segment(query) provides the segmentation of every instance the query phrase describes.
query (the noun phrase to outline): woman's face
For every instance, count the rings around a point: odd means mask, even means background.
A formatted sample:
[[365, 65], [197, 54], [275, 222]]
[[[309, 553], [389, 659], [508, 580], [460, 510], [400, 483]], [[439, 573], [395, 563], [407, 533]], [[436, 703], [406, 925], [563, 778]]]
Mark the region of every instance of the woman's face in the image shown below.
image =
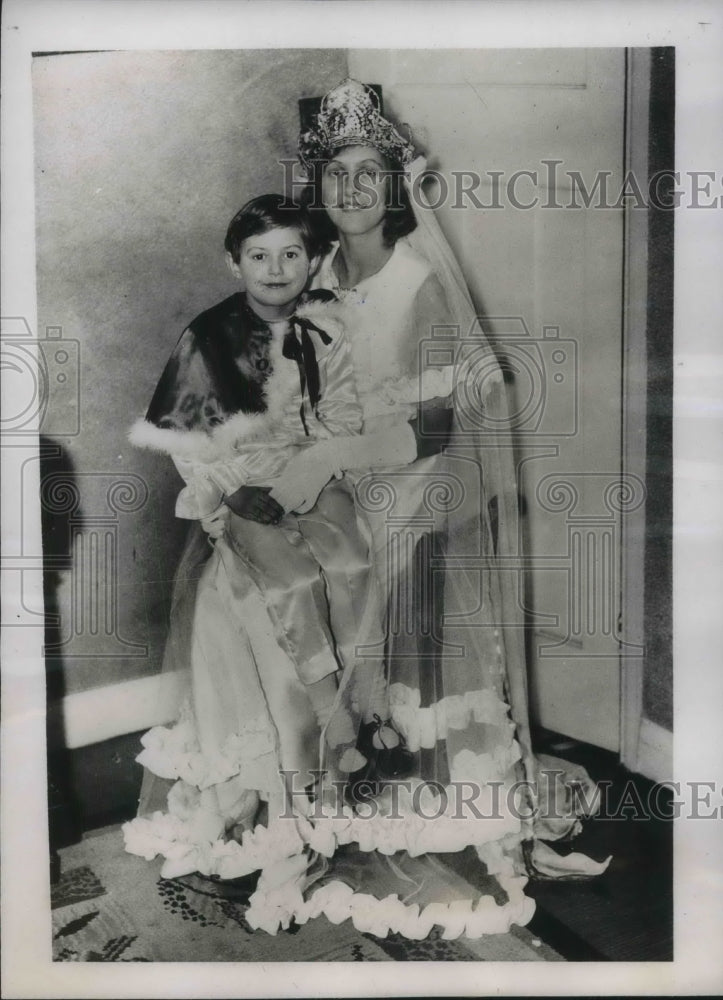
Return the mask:
[[322, 179], [322, 201], [330, 219], [339, 232], [349, 236], [365, 234], [378, 228], [380, 232], [386, 211], [387, 194], [389, 190], [388, 175], [389, 167], [383, 155], [371, 146], [350, 146], [338, 150], [324, 168]]

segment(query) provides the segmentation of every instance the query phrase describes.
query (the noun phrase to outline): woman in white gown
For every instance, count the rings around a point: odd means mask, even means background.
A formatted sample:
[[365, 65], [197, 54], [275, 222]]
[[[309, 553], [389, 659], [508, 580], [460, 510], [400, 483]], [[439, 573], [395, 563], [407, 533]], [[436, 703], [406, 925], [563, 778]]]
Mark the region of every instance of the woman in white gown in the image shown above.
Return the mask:
[[[505, 384], [498, 364], [476, 316], [460, 270], [424, 196], [421, 184], [425, 163], [407, 139], [382, 115], [378, 90], [347, 79], [314, 107], [308, 99], [299, 103], [309, 122], [300, 139], [300, 157], [311, 179], [306, 199], [326, 235], [335, 240], [315, 280], [315, 286], [335, 291], [351, 347], [366, 436], [391, 434], [411, 419], [417, 432], [419, 460], [406, 467], [371, 473], [354, 472], [358, 502], [372, 533], [375, 564], [389, 603], [387, 636], [391, 718], [416, 756], [416, 776], [426, 781], [482, 789], [497, 781], [507, 789], [519, 785], [519, 838], [506, 836], [504, 846], [478, 824], [462, 823], [488, 868], [554, 875], [602, 870], [576, 856], [564, 863], [539, 840], [571, 836], [595, 790], [584, 772], [546, 757], [543, 768], [531, 751], [526, 688], [516, 484]], [[313, 449], [304, 456], [306, 466], [313, 460]], [[584, 793], [575, 802], [573, 787]]]
[[[193, 609], [190, 672], [198, 691], [198, 662], [210, 664], [217, 707], [205, 717], [227, 716], [224, 727], [200, 739], [192, 700], [179, 728], [151, 731], [142, 762], [167, 778], [178, 778], [170, 810], [134, 821], [125, 828], [127, 848], [147, 857], [164, 853], [166, 875], [198, 870], [231, 878], [262, 869], [247, 920], [270, 931], [323, 913], [336, 922], [349, 917], [361, 928], [384, 934], [390, 929], [420, 938], [437, 923], [448, 936], [501, 932], [530, 918], [535, 907], [522, 891], [528, 874], [604, 870], [577, 855], [562, 864], [541, 841], [574, 833], [585, 804], [563, 781], [556, 784], [556, 810], [532, 823], [541, 787], [530, 744], [521, 615], [514, 561], [518, 558], [517, 501], [503, 377], [478, 323], [460, 272], [413, 175], [422, 168], [411, 144], [383, 116], [374, 90], [348, 80], [327, 95], [300, 141], [301, 160], [313, 171], [310, 205], [338, 239], [323, 262], [314, 284], [334, 291], [350, 343], [364, 419], [365, 445], [334, 441], [305, 450], [302, 468], [292, 461], [275, 493], [290, 503], [311, 505], [333, 469], [346, 471], [354, 482], [360, 515], [368, 527], [377, 573], [387, 601], [388, 716], [394, 728], [377, 732], [377, 750], [398, 731], [413, 762], [402, 782], [388, 781], [395, 768], [368, 770], [367, 800], [355, 810], [319, 795], [313, 807], [299, 797], [269, 796], [269, 819], [238, 842], [224, 834], [243, 788], [243, 767], [233, 774], [180, 772], [178, 747], [197, 764], [244, 725], [238, 663], [223, 669], [224, 631], [245, 635], [244, 660], [257, 672], [259, 699], [284, 710], [283, 667], [264, 624], [262, 600], [251, 584], [212, 561], [206, 565], [197, 593], [189, 572]], [[404, 859], [459, 850], [471, 845], [504, 892], [501, 906], [488, 894], [444, 900], [415, 881], [414, 903], [406, 905], [392, 889], [410, 892]], [[320, 763], [334, 779], [349, 777], [350, 766], [339, 759], [333, 734], [350, 719], [355, 727], [353, 676], [342, 676], [336, 713], [322, 740]], [[417, 461], [383, 469], [369, 459], [375, 444], [407, 433], [411, 420], [417, 443]], [[310, 766], [309, 741], [298, 724], [286, 748], [264, 744], [268, 769]], [[346, 877], [335, 878], [334, 856], [343, 845], [358, 845], [362, 852], [345, 851]], [[394, 854], [394, 866], [378, 877], [378, 856]], [[226, 821], [204, 829], [209, 808]], [[319, 869], [318, 858], [333, 859], [325, 877]], [[360, 749], [368, 750], [370, 734], [360, 733]], [[296, 489], [303, 470], [303, 497]]]

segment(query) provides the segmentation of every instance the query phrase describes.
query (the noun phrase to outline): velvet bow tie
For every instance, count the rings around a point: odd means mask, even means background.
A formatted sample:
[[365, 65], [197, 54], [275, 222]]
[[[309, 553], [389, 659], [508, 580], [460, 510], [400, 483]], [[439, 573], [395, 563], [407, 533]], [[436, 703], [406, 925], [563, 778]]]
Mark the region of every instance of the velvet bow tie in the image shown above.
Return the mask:
[[284, 337], [282, 353], [285, 358], [296, 361], [299, 371], [302, 400], [301, 415], [307, 435], [308, 431], [303, 410], [303, 403], [304, 393], [308, 392], [311, 408], [315, 411], [320, 395], [320, 381], [318, 364], [314, 347], [309, 331], [314, 330], [325, 345], [331, 344], [331, 337], [324, 331], [306, 319], [293, 318], [290, 331]]

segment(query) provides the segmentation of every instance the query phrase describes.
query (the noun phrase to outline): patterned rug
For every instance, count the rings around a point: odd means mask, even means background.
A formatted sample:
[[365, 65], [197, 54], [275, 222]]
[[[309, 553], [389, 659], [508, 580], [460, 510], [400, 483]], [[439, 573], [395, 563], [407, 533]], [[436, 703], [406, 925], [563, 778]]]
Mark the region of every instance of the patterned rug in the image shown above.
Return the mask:
[[[409, 941], [393, 933], [382, 939], [356, 931], [350, 920], [334, 926], [324, 916], [272, 936], [252, 929], [245, 920], [250, 888], [243, 880], [224, 881], [191, 875], [171, 880], [160, 878], [161, 859], [151, 863], [125, 853], [121, 831], [113, 827], [61, 851], [61, 878], [51, 889], [53, 952], [55, 962], [176, 962], [180, 961], [253, 962], [478, 961], [562, 961], [561, 957], [524, 928], [515, 927], [509, 934], [489, 936], [477, 941], [443, 940], [438, 932], [423, 941]], [[443, 877], [450, 886], [463, 882], [457, 875], [437, 864], [434, 877]]]

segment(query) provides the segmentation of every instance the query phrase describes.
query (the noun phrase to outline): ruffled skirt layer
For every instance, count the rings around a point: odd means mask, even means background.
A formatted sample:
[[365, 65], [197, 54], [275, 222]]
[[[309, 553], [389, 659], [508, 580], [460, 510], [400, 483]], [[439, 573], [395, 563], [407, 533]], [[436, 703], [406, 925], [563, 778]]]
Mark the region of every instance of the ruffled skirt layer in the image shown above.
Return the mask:
[[[230, 879], [261, 872], [245, 918], [252, 927], [272, 932], [323, 914], [335, 924], [349, 918], [363, 932], [424, 938], [436, 925], [446, 938], [501, 933], [530, 921], [535, 905], [524, 893], [531, 855], [522, 856], [531, 824], [522, 754], [504, 695], [504, 671], [498, 635], [488, 629], [484, 663], [477, 663], [475, 687], [460, 670], [435, 692], [421, 690], [419, 657], [408, 659], [415, 669], [398, 669], [388, 690], [387, 712], [417, 763], [408, 779], [383, 783], [374, 797], [353, 809], [344, 801], [343, 747], [329, 735], [344, 732], [350, 716], [357, 725], [363, 660], [342, 678], [335, 713], [321, 734], [306, 691], [260, 593], [227, 539], [218, 539], [209, 559], [197, 534], [185, 553], [176, 589], [167, 657], [181, 674], [184, 697], [173, 725], [156, 727], [143, 736], [144, 781], [138, 818], [123, 826], [126, 849], [147, 859], [163, 856], [162, 876], [169, 879], [193, 872]], [[445, 882], [443, 871], [433, 857], [473, 848], [480, 861], [480, 889], [462, 893]], [[556, 783], [560, 820], [546, 829], [548, 840], [566, 836], [579, 827], [580, 797], [571, 800], [562, 773]], [[558, 875], [561, 861], [541, 844], [536, 866]], [[574, 854], [567, 870], [601, 871], [605, 868]], [[266, 820], [253, 824], [260, 800]]]

